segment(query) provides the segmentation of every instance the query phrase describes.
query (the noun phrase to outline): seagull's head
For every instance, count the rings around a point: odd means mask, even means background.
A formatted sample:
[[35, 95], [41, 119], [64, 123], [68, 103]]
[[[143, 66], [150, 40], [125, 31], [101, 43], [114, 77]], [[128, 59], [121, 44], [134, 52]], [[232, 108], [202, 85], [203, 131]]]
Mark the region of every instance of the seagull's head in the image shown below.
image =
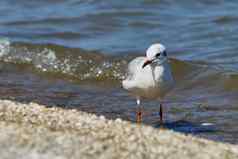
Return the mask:
[[146, 60], [143, 65], [142, 68], [143, 68], [148, 65], [154, 62], [161, 63], [166, 60], [167, 60], [167, 54], [165, 46], [161, 45], [163, 44], [157, 43], [155, 44], [153, 44], [147, 49], [146, 54]]

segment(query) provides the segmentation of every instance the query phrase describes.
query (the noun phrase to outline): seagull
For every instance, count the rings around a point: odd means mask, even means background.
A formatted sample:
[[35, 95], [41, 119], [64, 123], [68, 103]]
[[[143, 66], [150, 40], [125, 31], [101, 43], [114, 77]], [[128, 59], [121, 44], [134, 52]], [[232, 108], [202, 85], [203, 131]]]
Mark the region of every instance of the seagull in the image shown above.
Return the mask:
[[173, 77], [166, 50], [165, 46], [159, 43], [155, 43], [148, 48], [146, 52], [146, 57], [138, 57], [132, 60], [128, 65], [128, 72], [126, 78], [122, 82], [123, 88], [130, 92], [136, 98], [138, 109], [136, 112], [136, 120], [139, 124], [142, 119], [142, 113], [140, 104], [142, 99], [160, 100], [160, 123], [163, 123], [163, 111], [161, 102], [165, 96], [175, 85], [175, 81]]

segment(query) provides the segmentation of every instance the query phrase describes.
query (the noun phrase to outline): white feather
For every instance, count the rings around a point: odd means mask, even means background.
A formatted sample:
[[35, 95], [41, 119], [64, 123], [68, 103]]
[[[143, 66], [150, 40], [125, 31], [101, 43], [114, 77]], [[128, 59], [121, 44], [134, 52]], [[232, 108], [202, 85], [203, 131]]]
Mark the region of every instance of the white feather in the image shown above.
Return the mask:
[[[148, 60], [148, 57], [138, 57], [134, 59], [128, 64], [128, 74], [125, 80], [122, 81], [123, 88], [127, 90], [133, 94], [134, 96], [139, 97], [151, 99], [161, 99], [173, 88], [174, 84], [175, 83], [172, 75], [170, 66], [166, 57], [156, 60], [151, 64], [143, 68], [142, 67], [145, 61]], [[158, 45], [154, 47], [153, 46], [151, 50], [151, 46], [147, 51], [147, 55], [149, 52], [149, 54], [151, 58], [153, 53], [154, 54], [160, 49], [164, 51], [166, 49], [162, 48], [156, 48], [161, 46]]]

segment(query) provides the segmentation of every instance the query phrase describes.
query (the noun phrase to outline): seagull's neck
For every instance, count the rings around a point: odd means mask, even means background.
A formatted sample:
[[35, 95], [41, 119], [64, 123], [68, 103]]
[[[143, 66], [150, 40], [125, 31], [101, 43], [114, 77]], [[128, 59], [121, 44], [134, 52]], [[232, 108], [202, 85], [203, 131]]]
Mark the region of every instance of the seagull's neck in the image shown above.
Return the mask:
[[163, 67], [163, 66], [168, 64], [168, 60], [166, 59], [162, 59], [164, 60], [158, 60], [154, 61], [151, 65], [153, 67], [159, 66]]

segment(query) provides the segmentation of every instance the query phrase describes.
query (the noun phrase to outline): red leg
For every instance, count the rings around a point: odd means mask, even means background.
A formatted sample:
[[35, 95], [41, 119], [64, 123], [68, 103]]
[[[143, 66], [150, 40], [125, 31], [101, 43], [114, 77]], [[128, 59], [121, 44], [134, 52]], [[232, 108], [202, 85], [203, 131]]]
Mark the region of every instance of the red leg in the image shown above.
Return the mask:
[[160, 123], [163, 124], [163, 111], [162, 104], [160, 104]]
[[141, 123], [142, 119], [142, 109], [140, 108], [138, 108], [136, 112], [136, 121], [137, 123]]
[[141, 98], [137, 97], [137, 101], [135, 102], [137, 102], [137, 106], [136, 117], [136, 121], [137, 123], [141, 123], [142, 119], [142, 107], [140, 105], [140, 99]]

